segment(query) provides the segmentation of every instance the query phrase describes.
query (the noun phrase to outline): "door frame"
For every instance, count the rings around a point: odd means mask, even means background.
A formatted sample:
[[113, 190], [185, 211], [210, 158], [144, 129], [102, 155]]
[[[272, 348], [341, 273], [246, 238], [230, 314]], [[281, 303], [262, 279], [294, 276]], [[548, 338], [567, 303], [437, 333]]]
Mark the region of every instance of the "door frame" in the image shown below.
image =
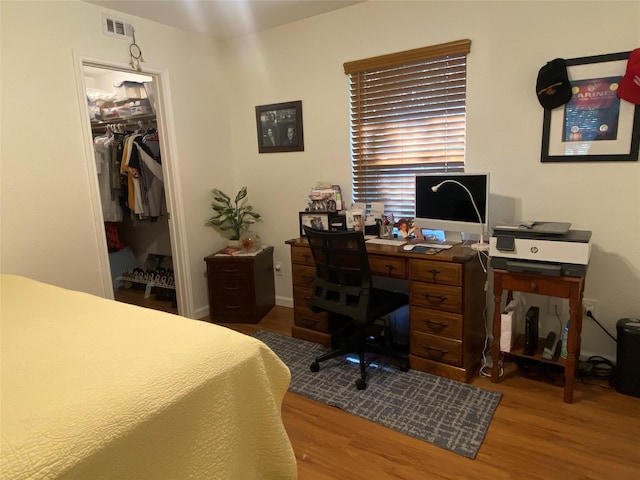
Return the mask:
[[[150, 67], [145, 64], [143, 70], [133, 72], [153, 77], [156, 97], [155, 105], [160, 145], [163, 157], [162, 167], [167, 205], [169, 230], [176, 288], [176, 298], [180, 315], [194, 319], [193, 293], [186, 237], [186, 230], [182, 190], [177, 160], [175, 132], [169, 84], [168, 70]], [[86, 65], [101, 68], [128, 72], [132, 70], [130, 64], [84, 55], [73, 51], [79, 104], [82, 122], [87, 170], [93, 212], [96, 246], [98, 253], [104, 294], [106, 298], [114, 299], [114, 291], [108, 254], [95, 160], [89, 110], [86, 98], [86, 87], [83, 68]]]

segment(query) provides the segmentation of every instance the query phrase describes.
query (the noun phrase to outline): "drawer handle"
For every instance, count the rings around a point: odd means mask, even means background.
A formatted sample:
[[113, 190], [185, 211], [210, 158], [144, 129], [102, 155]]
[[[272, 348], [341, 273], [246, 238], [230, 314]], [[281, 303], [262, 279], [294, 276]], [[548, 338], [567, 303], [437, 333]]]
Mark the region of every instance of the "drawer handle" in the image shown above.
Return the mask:
[[429, 300], [433, 299], [437, 299], [438, 301], [443, 302], [447, 300], [447, 297], [445, 296], [438, 295], [434, 295], [427, 293], [423, 294], [423, 296]]
[[385, 264], [385, 268], [387, 269], [389, 274], [390, 274], [396, 269], [395, 265], [389, 264]]
[[442, 273], [438, 270], [434, 269], [431, 269], [427, 271], [432, 274], [433, 278], [433, 282], [435, 283], [436, 282], [436, 278], [437, 274]]
[[439, 356], [443, 356], [447, 354], [449, 352], [446, 350], [428, 346], [423, 347], [430, 353], [435, 353], [439, 355]]
[[310, 254], [303, 254], [303, 257], [305, 261], [305, 263], [309, 261], [312, 258]]
[[224, 286], [223, 289], [226, 290], [231, 290], [235, 291], [239, 290], [239, 287]]
[[223, 272], [228, 273], [233, 273], [238, 272], [238, 269], [222, 269]]
[[447, 327], [448, 327], [448, 323], [434, 321], [429, 319], [424, 320], [424, 321], [427, 325], [429, 327], [434, 330], [441, 330]]
[[304, 275], [301, 277], [305, 280], [310, 282], [314, 280], [314, 277], [312, 276], [308, 276]]
[[538, 289], [538, 286], [536, 282], [531, 282], [530, 287], [532, 291], [534, 291]]
[[237, 309], [242, 307], [239, 305], [225, 305], [225, 308], [230, 309]]

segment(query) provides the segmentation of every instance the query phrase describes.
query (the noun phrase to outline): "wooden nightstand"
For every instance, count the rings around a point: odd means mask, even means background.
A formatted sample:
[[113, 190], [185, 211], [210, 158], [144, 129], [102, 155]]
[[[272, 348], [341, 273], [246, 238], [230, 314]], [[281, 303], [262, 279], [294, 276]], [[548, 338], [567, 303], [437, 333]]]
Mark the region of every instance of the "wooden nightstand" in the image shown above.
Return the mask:
[[253, 256], [246, 255], [236, 256], [222, 255], [218, 252], [204, 258], [207, 268], [208, 287], [211, 321], [218, 323], [258, 323], [271, 309], [275, 304], [275, 292], [273, 262], [273, 247], [267, 247]]

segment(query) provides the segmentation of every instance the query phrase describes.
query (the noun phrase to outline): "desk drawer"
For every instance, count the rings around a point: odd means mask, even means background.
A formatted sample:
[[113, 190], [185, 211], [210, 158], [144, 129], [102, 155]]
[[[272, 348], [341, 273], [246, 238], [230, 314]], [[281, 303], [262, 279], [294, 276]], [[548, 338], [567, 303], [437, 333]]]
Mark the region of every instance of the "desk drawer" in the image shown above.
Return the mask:
[[438, 336], [412, 331], [410, 339], [410, 350], [411, 354], [456, 366], [462, 366], [462, 342]]
[[458, 340], [462, 340], [463, 326], [462, 315], [453, 313], [444, 312], [432, 309], [428, 309], [420, 307], [412, 306], [410, 310], [410, 317], [411, 331], [415, 331], [425, 333], [442, 336]]
[[405, 279], [406, 275], [405, 258], [397, 258], [386, 256], [369, 255], [369, 262], [371, 271], [373, 275], [377, 275], [394, 278]]
[[316, 266], [315, 265], [310, 247], [292, 246], [291, 249], [291, 260], [292, 264], [300, 264], [312, 266]]
[[410, 259], [409, 264], [410, 279], [413, 281], [420, 281], [437, 284], [458, 286], [462, 285], [462, 265], [453, 263], [424, 260]]
[[254, 268], [252, 263], [246, 262], [228, 261], [222, 260], [209, 263], [216, 279], [225, 278], [229, 279], [239, 277], [250, 278]]
[[292, 281], [293, 285], [307, 286], [310, 287], [312, 286], [316, 271], [315, 266], [308, 266], [296, 264], [292, 264]]
[[441, 310], [456, 313], [462, 313], [462, 288], [450, 286], [416, 282], [410, 282], [410, 304], [413, 306], [419, 306], [431, 309]]
[[327, 312], [321, 312], [315, 313], [309, 308], [304, 306], [299, 308], [296, 304], [294, 311], [294, 325], [311, 330], [326, 333], [333, 333], [345, 325], [345, 319], [331, 315]]

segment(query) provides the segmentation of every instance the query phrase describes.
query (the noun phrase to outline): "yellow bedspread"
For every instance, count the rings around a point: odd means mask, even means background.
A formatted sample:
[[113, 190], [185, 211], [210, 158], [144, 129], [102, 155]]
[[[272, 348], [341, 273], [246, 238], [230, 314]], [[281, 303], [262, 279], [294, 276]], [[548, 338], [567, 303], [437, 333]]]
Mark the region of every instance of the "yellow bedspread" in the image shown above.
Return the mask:
[[262, 342], [220, 326], [121, 303], [11, 275], [1, 275], [1, 355], [0, 426], [1, 432], [0, 479], [17, 479], [156, 480], [169, 479], [296, 479], [295, 457], [280, 417], [282, 400], [290, 382], [290, 371]]

